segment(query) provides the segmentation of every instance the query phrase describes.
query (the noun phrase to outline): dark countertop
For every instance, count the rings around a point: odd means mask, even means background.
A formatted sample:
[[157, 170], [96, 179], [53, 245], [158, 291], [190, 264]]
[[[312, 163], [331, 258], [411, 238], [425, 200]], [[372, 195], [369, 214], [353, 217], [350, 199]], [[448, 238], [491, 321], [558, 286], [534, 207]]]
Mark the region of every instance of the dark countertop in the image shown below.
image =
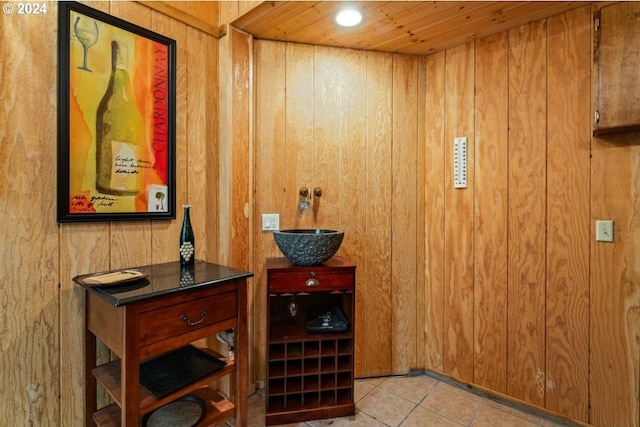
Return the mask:
[[221, 265], [210, 263], [197, 259], [194, 267], [181, 268], [179, 261], [127, 268], [127, 270], [140, 270], [149, 272], [148, 278], [120, 285], [104, 285], [100, 286], [88, 285], [82, 282], [82, 278], [89, 276], [90, 274], [79, 275], [73, 278], [76, 283], [99, 296], [114, 306], [118, 306], [150, 299], [171, 294], [224, 283], [230, 280], [252, 277], [253, 273]]

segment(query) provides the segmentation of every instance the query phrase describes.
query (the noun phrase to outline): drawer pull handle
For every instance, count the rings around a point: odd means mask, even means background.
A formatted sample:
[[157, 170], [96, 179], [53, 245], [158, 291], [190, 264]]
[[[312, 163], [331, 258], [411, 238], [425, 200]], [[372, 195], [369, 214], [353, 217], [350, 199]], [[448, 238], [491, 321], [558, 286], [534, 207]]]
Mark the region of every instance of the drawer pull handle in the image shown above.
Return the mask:
[[180, 317], [181, 321], [186, 323], [190, 326], [195, 326], [203, 322], [205, 317], [207, 313], [207, 309], [201, 309], [200, 314], [200, 318], [198, 321], [192, 322], [186, 314], [182, 314]]
[[319, 286], [320, 283], [319, 282], [317, 279], [308, 279], [305, 284], [306, 284], [307, 287], [315, 287]]

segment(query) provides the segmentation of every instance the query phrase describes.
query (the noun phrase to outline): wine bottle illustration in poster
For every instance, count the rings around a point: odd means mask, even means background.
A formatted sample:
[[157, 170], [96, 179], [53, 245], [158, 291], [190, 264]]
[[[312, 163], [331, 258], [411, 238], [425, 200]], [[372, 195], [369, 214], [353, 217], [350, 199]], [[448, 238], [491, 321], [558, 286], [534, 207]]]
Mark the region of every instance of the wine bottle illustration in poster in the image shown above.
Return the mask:
[[139, 167], [144, 141], [144, 129], [142, 116], [135, 101], [127, 68], [127, 54], [125, 46], [121, 46], [117, 41], [111, 41], [111, 73], [107, 88], [98, 106], [96, 117], [96, 188], [99, 193], [124, 196], [139, 194], [143, 171]]

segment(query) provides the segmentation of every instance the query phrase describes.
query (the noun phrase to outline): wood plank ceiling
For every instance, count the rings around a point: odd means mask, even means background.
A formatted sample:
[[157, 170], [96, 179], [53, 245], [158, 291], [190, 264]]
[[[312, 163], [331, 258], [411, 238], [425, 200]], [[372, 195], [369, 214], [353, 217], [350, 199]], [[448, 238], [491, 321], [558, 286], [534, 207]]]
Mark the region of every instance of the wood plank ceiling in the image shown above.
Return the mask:
[[[513, 1], [389, 1], [383, 2], [371, 1], [349, 2], [319, 1], [272, 1], [262, 3], [232, 22], [234, 26], [251, 34], [259, 39], [263, 39], [411, 54], [430, 54], [521, 25], [555, 15], [590, 3], [571, 1], [562, 2], [544, 1], [518, 2]], [[347, 6], [357, 8], [363, 12], [363, 21], [358, 27], [346, 28], [338, 27], [334, 21], [335, 12]]]

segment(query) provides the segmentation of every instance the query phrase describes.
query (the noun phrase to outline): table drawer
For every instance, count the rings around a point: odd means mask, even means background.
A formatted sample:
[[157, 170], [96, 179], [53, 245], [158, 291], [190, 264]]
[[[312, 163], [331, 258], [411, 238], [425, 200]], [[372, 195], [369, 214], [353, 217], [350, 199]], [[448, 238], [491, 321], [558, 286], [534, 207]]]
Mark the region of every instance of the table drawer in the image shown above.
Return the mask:
[[204, 298], [191, 299], [177, 304], [140, 313], [140, 332], [139, 341], [141, 347], [190, 332], [235, 317], [237, 308], [237, 293], [233, 291], [219, 294]]
[[269, 278], [269, 292], [306, 292], [335, 290], [352, 290], [354, 283], [354, 273], [335, 273], [327, 274], [317, 273], [311, 270], [303, 274], [293, 274], [289, 273], [279, 274], [272, 274]]

